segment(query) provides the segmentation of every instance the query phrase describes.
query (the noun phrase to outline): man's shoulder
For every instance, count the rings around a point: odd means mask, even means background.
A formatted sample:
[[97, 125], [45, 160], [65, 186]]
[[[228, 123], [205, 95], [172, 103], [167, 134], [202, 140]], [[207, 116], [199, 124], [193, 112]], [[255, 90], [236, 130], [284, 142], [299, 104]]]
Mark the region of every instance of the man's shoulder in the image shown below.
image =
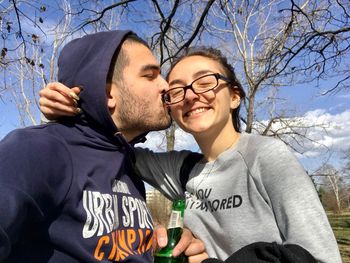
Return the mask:
[[57, 134], [53, 133], [51, 129], [49, 129], [48, 125], [40, 125], [36, 126], [32, 126], [24, 128], [17, 129], [12, 131], [3, 138], [0, 142], [0, 152], [9, 153], [15, 154], [19, 156], [23, 155], [23, 153], [27, 153], [27, 158], [38, 156], [57, 154], [59, 153], [66, 152], [66, 144], [63, 138]]
[[14, 130], [10, 132], [5, 136], [1, 142], [11, 143], [16, 144], [22, 145], [26, 145], [34, 143], [45, 144], [48, 142], [57, 143], [63, 143], [63, 141], [61, 137], [54, 133], [48, 124], [43, 125], [31, 126], [23, 128], [19, 128]]
[[49, 211], [50, 203], [57, 205], [64, 199], [70, 186], [73, 176], [73, 169], [71, 163], [71, 155], [66, 147], [60, 138], [51, 133], [46, 128], [38, 126], [34, 126], [11, 131], [0, 143], [0, 188], [7, 188], [9, 193], [11, 193], [19, 199], [25, 198], [37, 206], [44, 211]]

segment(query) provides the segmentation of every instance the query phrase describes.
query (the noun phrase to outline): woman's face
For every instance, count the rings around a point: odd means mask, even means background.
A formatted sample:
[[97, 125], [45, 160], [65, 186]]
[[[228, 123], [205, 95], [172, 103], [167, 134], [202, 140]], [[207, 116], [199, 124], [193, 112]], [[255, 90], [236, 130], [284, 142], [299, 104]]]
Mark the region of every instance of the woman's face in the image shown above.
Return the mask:
[[[184, 100], [170, 106], [172, 117], [183, 130], [194, 135], [194, 136], [204, 134], [208, 135], [212, 134], [214, 136], [226, 128], [232, 129], [233, 126], [231, 114], [232, 110], [238, 106], [239, 97], [236, 95], [225, 81], [219, 79], [219, 85], [213, 90], [200, 94], [195, 94], [191, 89], [187, 89]], [[170, 88], [187, 86], [194, 80], [202, 76], [213, 73], [218, 73], [225, 76], [224, 69], [218, 62], [206, 57], [197, 55], [185, 58], [176, 64], [176, 65], [171, 71], [168, 78]]]

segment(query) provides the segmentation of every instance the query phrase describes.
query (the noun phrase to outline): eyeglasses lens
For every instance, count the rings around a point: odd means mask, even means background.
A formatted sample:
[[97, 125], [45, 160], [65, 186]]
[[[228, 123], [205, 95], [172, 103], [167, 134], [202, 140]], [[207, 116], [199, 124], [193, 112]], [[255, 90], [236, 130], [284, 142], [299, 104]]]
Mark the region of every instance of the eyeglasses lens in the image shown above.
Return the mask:
[[217, 77], [214, 75], [206, 75], [193, 81], [191, 84], [185, 87], [178, 87], [170, 88], [170, 89], [167, 93], [169, 96], [169, 103], [172, 104], [182, 101], [184, 99], [186, 90], [191, 88], [194, 93], [199, 94], [204, 93], [213, 89], [217, 86], [218, 82]]

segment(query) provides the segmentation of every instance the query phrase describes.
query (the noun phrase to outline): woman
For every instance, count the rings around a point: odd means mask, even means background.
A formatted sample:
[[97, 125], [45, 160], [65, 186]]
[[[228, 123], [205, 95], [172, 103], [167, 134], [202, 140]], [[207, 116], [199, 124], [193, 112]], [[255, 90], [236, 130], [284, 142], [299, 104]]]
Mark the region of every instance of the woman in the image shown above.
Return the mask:
[[[233, 69], [217, 49], [201, 48], [188, 49], [173, 65], [168, 75], [169, 88], [164, 95], [164, 101], [169, 107], [172, 117], [183, 130], [192, 134], [200, 147], [203, 157], [192, 170], [186, 185], [186, 200], [185, 225], [200, 239], [204, 241], [209, 256], [224, 260], [237, 251], [247, 248], [250, 244], [262, 241], [266, 244], [296, 244], [310, 252], [320, 262], [341, 262], [338, 248], [327, 218], [311, 181], [295, 157], [281, 141], [263, 136], [240, 133], [239, 112], [241, 99], [244, 99], [244, 91], [235, 76]], [[169, 197], [173, 198], [183, 194], [179, 172], [184, 159], [189, 153], [188, 151], [161, 153], [155, 153], [140, 148], [137, 152], [137, 167], [146, 181], [159, 189]], [[272, 249], [284, 249], [288, 246], [279, 246]]]

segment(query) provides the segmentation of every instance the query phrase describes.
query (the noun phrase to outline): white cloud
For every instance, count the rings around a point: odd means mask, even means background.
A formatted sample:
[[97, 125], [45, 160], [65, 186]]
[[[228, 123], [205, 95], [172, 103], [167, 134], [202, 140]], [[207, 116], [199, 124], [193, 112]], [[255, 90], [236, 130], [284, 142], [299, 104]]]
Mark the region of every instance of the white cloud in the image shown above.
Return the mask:
[[[175, 133], [175, 150], [183, 150], [185, 149], [193, 151], [199, 151], [199, 148], [196, 142], [192, 136], [188, 133], [187, 133], [180, 129], [177, 129]], [[161, 131], [159, 132], [152, 132], [147, 135], [147, 140], [146, 142], [142, 144], [138, 144], [137, 146], [144, 147], [151, 149], [154, 151], [165, 151], [166, 149], [166, 140], [165, 131]]]
[[319, 125], [321, 127], [315, 127], [308, 130], [307, 137], [312, 140], [305, 141], [304, 145], [306, 149], [302, 154], [296, 154], [306, 168], [310, 170], [315, 170], [322, 164], [327, 162], [339, 167], [343, 165], [344, 160], [339, 158], [343, 151], [350, 151], [350, 109], [336, 114], [332, 114], [322, 109], [307, 112], [302, 118], [305, 123]]
[[340, 151], [350, 149], [350, 110], [345, 111], [337, 114], [331, 114], [323, 110], [314, 110], [316, 111], [309, 112], [305, 114], [305, 119], [311, 123], [322, 123], [328, 126], [324, 129], [314, 129], [311, 135], [318, 143], [336, 151]]
[[151, 132], [147, 135], [147, 139], [145, 143], [139, 144], [138, 144], [135, 146], [141, 147], [148, 148], [158, 152], [161, 151], [165, 151], [166, 147], [166, 143], [165, 132], [163, 131], [159, 131], [161, 132]]
[[[277, 121], [272, 125], [271, 130], [279, 134], [288, 134], [286, 135], [282, 135], [284, 139], [292, 144], [296, 148], [304, 152], [303, 156], [314, 156], [319, 155], [326, 151], [335, 151], [337, 152], [350, 149], [350, 108], [340, 113], [333, 114], [323, 109], [317, 109], [312, 111], [307, 112], [302, 116], [290, 118], [286, 118], [281, 121]], [[300, 136], [297, 139], [299, 144], [294, 143], [290, 134], [297, 132], [308, 139], [301, 139], [304, 137]], [[262, 125], [257, 123], [256, 126], [258, 130], [263, 130], [268, 121], [264, 121]]]

